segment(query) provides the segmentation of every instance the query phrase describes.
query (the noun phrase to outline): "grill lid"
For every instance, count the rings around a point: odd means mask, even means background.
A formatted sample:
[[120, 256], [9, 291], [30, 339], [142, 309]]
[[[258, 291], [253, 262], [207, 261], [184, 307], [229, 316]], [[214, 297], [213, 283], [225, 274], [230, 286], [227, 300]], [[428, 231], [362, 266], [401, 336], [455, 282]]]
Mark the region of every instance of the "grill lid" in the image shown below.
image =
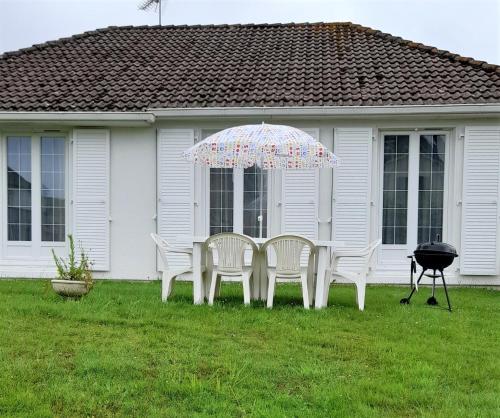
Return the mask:
[[452, 254], [457, 256], [457, 252], [455, 248], [451, 245], [446, 243], [440, 242], [436, 242], [432, 241], [430, 242], [422, 243], [417, 246], [415, 252], [435, 253], [448, 254]]

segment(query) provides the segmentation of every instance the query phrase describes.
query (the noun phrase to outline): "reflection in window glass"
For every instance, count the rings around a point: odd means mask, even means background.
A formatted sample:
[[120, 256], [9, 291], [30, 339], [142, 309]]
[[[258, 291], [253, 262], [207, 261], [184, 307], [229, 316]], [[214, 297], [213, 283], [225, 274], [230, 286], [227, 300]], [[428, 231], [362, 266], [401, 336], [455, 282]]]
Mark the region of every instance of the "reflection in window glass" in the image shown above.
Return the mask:
[[407, 240], [407, 217], [408, 183], [409, 143], [409, 135], [388, 135], [384, 137], [384, 170], [383, 193], [383, 215], [382, 236], [383, 244], [406, 244]]
[[[243, 225], [243, 234], [253, 237], [260, 237], [259, 228], [260, 224], [258, 218], [260, 214], [261, 202], [260, 184], [261, 169], [255, 166], [253, 166], [244, 170], [244, 190]], [[262, 202], [262, 237], [267, 237], [267, 175], [266, 171], [262, 171], [263, 176], [262, 181], [263, 185]]]
[[443, 210], [444, 184], [445, 140], [444, 135], [420, 135], [419, 181], [418, 225], [418, 243], [426, 242], [436, 240], [438, 236], [442, 237]]
[[8, 241], [31, 241], [31, 224], [32, 220], [31, 205], [31, 137], [7, 137], [7, 169], [8, 195], [7, 200], [8, 212], [7, 216], [8, 228]]
[[233, 170], [225, 168], [218, 168], [216, 169], [210, 169], [210, 235], [211, 235], [223, 232], [233, 232]]
[[55, 242], [61, 242], [65, 241], [65, 201], [64, 168], [65, 154], [64, 150], [65, 146], [64, 138], [42, 137], [41, 140], [41, 233], [42, 241]]

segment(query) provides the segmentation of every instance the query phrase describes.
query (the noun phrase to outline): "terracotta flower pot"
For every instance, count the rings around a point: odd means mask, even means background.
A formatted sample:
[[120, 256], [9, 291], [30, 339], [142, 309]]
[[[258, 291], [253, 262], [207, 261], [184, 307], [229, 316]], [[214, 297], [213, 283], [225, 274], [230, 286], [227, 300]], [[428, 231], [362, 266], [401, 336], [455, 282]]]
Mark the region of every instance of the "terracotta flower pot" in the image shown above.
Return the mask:
[[82, 281], [62, 280], [55, 279], [51, 280], [52, 286], [55, 292], [61, 296], [72, 297], [80, 297], [87, 294], [89, 291], [86, 282]]

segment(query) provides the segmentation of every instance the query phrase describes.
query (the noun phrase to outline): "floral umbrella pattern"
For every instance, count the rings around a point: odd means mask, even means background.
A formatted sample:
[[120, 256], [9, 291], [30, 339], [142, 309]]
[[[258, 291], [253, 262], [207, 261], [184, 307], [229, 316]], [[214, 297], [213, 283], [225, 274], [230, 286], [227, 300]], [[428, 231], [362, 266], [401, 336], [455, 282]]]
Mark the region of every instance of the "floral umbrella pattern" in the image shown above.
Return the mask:
[[303, 169], [332, 167], [338, 164], [337, 157], [322, 144], [306, 133], [296, 128], [282, 125], [263, 124], [257, 125], [246, 125], [229, 128], [213, 134], [184, 152], [184, 158], [194, 163], [214, 168], [246, 168], [256, 165], [263, 169]]

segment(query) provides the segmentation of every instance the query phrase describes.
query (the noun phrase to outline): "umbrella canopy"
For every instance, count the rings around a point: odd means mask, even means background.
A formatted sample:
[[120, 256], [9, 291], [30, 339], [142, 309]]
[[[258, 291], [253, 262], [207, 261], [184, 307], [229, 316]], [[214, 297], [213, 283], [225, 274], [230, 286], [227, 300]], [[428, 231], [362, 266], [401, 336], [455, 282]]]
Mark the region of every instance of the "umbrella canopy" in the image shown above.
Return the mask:
[[255, 125], [246, 125], [229, 128], [213, 134], [184, 152], [184, 158], [191, 162], [213, 168], [246, 168], [256, 165], [263, 169], [301, 169], [331, 167], [337, 165], [337, 158], [322, 144], [305, 132], [289, 126], [267, 124], [263, 123]]

